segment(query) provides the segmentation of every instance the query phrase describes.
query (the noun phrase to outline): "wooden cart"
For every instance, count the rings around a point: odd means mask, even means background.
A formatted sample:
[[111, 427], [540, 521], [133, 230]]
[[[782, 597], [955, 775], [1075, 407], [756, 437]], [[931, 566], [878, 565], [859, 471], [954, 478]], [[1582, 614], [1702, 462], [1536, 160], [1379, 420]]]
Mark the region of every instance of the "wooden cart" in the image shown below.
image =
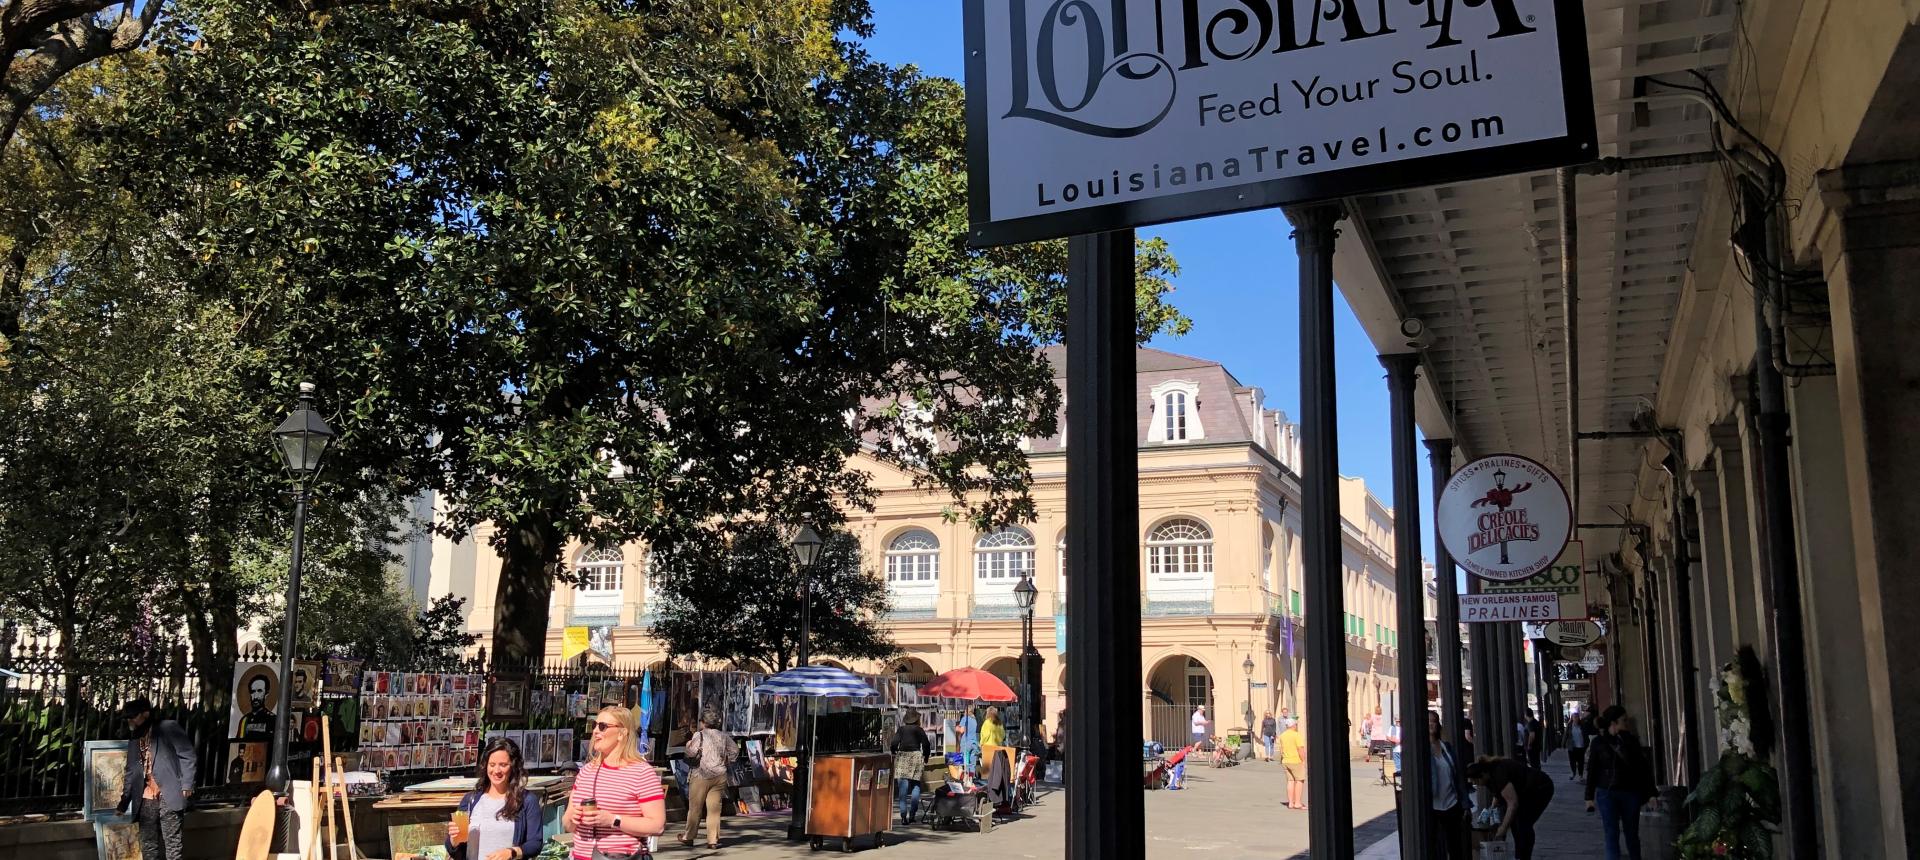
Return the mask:
[[817, 755], [812, 762], [808, 794], [807, 831], [812, 849], [819, 850], [828, 838], [839, 838], [842, 852], [852, 852], [854, 839], [870, 835], [874, 837], [876, 847], [884, 845], [884, 834], [889, 831], [893, 814], [892, 795], [893, 755], [884, 753]]

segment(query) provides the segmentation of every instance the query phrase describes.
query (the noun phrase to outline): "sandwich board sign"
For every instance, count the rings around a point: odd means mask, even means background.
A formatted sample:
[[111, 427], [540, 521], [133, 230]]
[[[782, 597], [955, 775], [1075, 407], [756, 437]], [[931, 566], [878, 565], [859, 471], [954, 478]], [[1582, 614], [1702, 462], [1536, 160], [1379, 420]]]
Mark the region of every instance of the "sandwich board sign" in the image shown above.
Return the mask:
[[1524, 456], [1498, 453], [1461, 466], [1448, 480], [1436, 505], [1435, 516], [1441, 539], [1457, 564], [1474, 575], [1498, 582], [1521, 582], [1547, 569], [1560, 558], [1573, 533], [1571, 504], [1563, 483], [1547, 467]]
[[964, 0], [971, 240], [976, 246], [1022, 242], [1567, 165], [1597, 157], [1582, 4], [1571, 0]]

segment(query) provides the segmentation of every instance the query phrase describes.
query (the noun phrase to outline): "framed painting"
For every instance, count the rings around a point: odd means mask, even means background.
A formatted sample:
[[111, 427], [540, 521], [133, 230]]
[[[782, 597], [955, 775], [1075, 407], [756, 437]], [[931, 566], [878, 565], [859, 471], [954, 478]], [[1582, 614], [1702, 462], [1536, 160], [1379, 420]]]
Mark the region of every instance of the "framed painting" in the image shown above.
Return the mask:
[[121, 820], [109, 821], [98, 821], [94, 822], [97, 856], [102, 860], [141, 860], [142, 854], [139, 826], [136, 822]]
[[125, 777], [129, 753], [129, 741], [99, 741], [86, 741], [83, 748], [83, 759], [86, 765], [82, 815], [89, 820], [98, 821], [120, 817], [118, 808], [123, 798]]
[[517, 721], [525, 718], [527, 712], [528, 690], [528, 679], [524, 676], [498, 676], [489, 687], [490, 692], [488, 714], [488, 718], [506, 721]]

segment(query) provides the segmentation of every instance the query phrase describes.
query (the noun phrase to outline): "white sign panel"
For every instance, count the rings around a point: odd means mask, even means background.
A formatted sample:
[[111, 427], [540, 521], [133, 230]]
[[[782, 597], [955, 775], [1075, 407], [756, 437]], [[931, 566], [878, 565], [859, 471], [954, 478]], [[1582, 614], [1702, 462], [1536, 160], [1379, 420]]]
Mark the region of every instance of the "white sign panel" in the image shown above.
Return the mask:
[[1557, 477], [1542, 464], [1518, 455], [1504, 454], [1481, 458], [1462, 467], [1449, 480], [1435, 509], [1440, 536], [1456, 562], [1471, 573], [1486, 579], [1504, 582], [1522, 581], [1548, 568], [1563, 552], [1572, 534], [1572, 514], [1566, 490]]
[[1479, 623], [1550, 620], [1559, 612], [1559, 600], [1557, 595], [1545, 592], [1523, 592], [1500, 594], [1460, 594], [1460, 620], [1464, 623]]
[[1593, 112], [1581, 5], [1572, 0], [965, 0], [971, 213], [976, 245], [1023, 241], [1562, 165], [1595, 158]]
[[1557, 596], [1559, 607], [1555, 620], [1579, 620], [1589, 618], [1589, 606], [1584, 567], [1583, 541], [1570, 540], [1560, 556], [1545, 569], [1525, 579], [1512, 582], [1483, 581], [1480, 586], [1481, 593], [1551, 593]]
[[1602, 635], [1602, 630], [1597, 624], [1587, 620], [1557, 621], [1545, 626], [1542, 637], [1555, 645], [1575, 647], [1587, 646], [1599, 640]]

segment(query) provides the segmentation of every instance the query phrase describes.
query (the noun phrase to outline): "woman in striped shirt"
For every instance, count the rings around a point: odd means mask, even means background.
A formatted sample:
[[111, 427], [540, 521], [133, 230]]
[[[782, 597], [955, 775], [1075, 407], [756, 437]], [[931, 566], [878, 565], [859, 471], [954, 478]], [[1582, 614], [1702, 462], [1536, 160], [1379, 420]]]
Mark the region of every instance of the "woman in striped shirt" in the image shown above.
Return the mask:
[[577, 834], [571, 853], [574, 860], [623, 860], [650, 856], [645, 847], [645, 838], [662, 834], [666, 825], [664, 790], [655, 768], [638, 753], [638, 722], [632, 710], [616, 706], [601, 711], [592, 727], [591, 759], [578, 774], [564, 820], [566, 829]]

